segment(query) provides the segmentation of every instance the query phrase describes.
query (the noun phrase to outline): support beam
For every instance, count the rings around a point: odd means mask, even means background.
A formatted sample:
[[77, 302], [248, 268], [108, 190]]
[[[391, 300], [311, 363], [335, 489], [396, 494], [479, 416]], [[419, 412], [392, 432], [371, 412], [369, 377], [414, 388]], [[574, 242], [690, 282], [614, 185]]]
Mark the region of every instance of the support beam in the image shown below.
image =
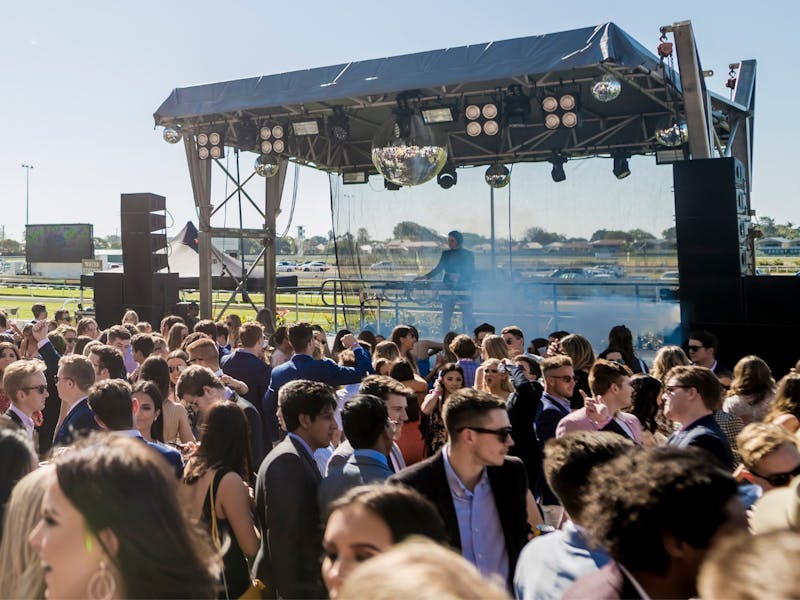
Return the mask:
[[280, 157], [278, 161], [279, 169], [277, 174], [265, 181], [265, 213], [263, 265], [265, 290], [264, 295], [264, 308], [268, 309], [268, 323], [266, 327], [268, 334], [274, 333], [275, 327], [276, 291], [276, 241], [277, 237], [276, 228], [276, 220], [280, 210], [280, 206], [286, 175], [288, 163], [286, 158]]
[[212, 294], [211, 254], [211, 227], [210, 222], [212, 210], [210, 198], [211, 174], [211, 161], [198, 159], [194, 136], [185, 135], [183, 139], [195, 204], [198, 210], [198, 233], [200, 310], [200, 318], [213, 318], [211, 298]]

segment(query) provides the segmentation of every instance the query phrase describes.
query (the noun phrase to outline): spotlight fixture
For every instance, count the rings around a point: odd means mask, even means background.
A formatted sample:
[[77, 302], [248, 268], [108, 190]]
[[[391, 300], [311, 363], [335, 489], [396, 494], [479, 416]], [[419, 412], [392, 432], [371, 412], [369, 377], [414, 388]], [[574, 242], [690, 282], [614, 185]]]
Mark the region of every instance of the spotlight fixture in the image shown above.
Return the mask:
[[342, 182], [344, 185], [357, 184], [362, 184], [368, 182], [368, 176], [367, 172], [363, 171], [354, 171], [352, 172], [346, 172], [342, 174]]
[[618, 152], [612, 155], [613, 159], [613, 173], [617, 179], [623, 179], [627, 177], [631, 174], [628, 161], [629, 155], [624, 152]]
[[621, 94], [621, 82], [609, 74], [604, 74], [593, 81], [590, 86], [591, 93], [594, 99], [600, 102], [610, 102], [616, 99]]
[[209, 132], [201, 132], [196, 135], [197, 151], [199, 160], [217, 159], [224, 157], [224, 139], [222, 134], [216, 131]]
[[566, 178], [566, 176], [563, 165], [567, 162], [568, 158], [562, 154], [554, 153], [553, 157], [549, 160], [552, 164], [551, 176], [554, 182], [563, 182]]
[[399, 191], [402, 186], [396, 184], [389, 180], [385, 178], [384, 179], [384, 188], [389, 191]]
[[284, 152], [286, 148], [284, 136], [285, 132], [283, 125], [262, 125], [259, 129], [259, 136], [260, 140], [259, 147], [261, 154], [267, 155], [272, 153], [276, 154], [280, 154]]
[[547, 129], [554, 130], [560, 127], [573, 128], [581, 125], [581, 119], [579, 109], [579, 104], [577, 96], [571, 93], [566, 93], [560, 96], [548, 95], [542, 98], [540, 106], [544, 114], [544, 124]]
[[439, 186], [446, 190], [457, 184], [457, 172], [455, 166], [451, 164], [447, 164], [437, 175], [437, 182]]
[[680, 146], [688, 140], [688, 127], [685, 121], [671, 121], [668, 126], [657, 129], [655, 133], [655, 138], [658, 143], [663, 146], [673, 148]]
[[498, 120], [500, 113], [498, 106], [492, 101], [482, 105], [474, 104], [467, 105], [464, 112], [467, 122], [465, 130], [468, 136], [475, 137], [482, 135], [493, 136], [498, 134], [500, 130], [500, 125]]
[[430, 107], [428, 108], [423, 108], [420, 112], [425, 123], [430, 124], [445, 123], [454, 121], [453, 110], [449, 107]]
[[174, 144], [178, 143], [181, 139], [181, 135], [180, 131], [175, 128], [171, 127], [165, 127], [163, 131], [163, 138], [167, 143]]
[[346, 115], [341, 107], [335, 107], [332, 115], [328, 118], [327, 123], [328, 131], [331, 138], [335, 141], [340, 143], [349, 140], [350, 136], [350, 128], [349, 117]]
[[530, 97], [525, 94], [520, 84], [513, 84], [508, 87], [507, 94], [503, 97], [503, 114], [505, 123], [509, 125], [521, 125], [527, 123], [529, 120], [531, 110]]
[[292, 123], [292, 130], [295, 136], [312, 135], [317, 135], [319, 132], [319, 123], [315, 120], [310, 120], [306, 121], [300, 121]]
[[278, 172], [279, 168], [278, 161], [274, 156], [263, 154], [255, 159], [254, 168], [255, 172], [260, 176], [267, 178], [274, 176]]
[[497, 163], [488, 167], [485, 173], [485, 182], [491, 187], [497, 189], [502, 188], [508, 185], [510, 181], [510, 173], [507, 167], [502, 164]]

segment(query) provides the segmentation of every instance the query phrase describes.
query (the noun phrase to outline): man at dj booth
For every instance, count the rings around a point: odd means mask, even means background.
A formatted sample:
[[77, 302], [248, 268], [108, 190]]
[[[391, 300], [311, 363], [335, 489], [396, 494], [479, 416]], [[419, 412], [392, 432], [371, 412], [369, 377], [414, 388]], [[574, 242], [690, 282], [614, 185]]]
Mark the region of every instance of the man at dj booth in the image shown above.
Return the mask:
[[420, 280], [430, 280], [442, 273], [443, 277], [444, 288], [439, 295], [442, 305], [442, 333], [446, 334], [450, 330], [452, 315], [456, 305], [460, 305], [464, 324], [463, 331], [471, 331], [473, 324], [472, 287], [475, 270], [474, 254], [463, 248], [463, 236], [460, 231], [453, 230], [448, 233], [448, 250], [444, 250], [436, 267], [428, 273], [415, 279]]

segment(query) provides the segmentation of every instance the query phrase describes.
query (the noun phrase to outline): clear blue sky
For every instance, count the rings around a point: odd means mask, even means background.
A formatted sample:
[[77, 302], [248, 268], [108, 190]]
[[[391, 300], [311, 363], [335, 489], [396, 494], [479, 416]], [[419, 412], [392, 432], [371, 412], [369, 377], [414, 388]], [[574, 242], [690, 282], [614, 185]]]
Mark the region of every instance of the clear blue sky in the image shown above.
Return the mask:
[[[790, 102], [800, 96], [800, 82], [791, 48], [796, 35], [789, 2], [774, 3], [773, 10], [763, 10], [751, 2], [732, 1], [725, 4], [677, 1], [667, 3], [574, 1], [565, 3], [508, 1], [498, 3], [409, 1], [400, 3], [354, 1], [326, 2], [209, 1], [66, 2], [49, 1], [5, 3], [0, 44], [1, 105], [5, 116], [0, 154], [0, 203], [6, 236], [21, 239], [25, 215], [25, 163], [31, 164], [30, 223], [92, 222], [97, 235], [106, 235], [119, 229], [119, 193], [149, 191], [165, 195], [176, 227], [196, 218], [182, 146], [169, 146], [154, 127], [152, 114], [173, 88], [419, 51], [559, 31], [612, 20], [652, 51], [658, 44], [659, 26], [691, 18], [704, 68], [716, 71], [709, 87], [724, 94], [729, 62], [753, 58], [759, 61], [755, 142], [754, 206], [759, 213], [794, 222], [800, 221], [794, 151], [799, 129]], [[672, 223], [669, 169], [644, 161], [624, 183], [611, 180], [609, 163], [568, 164], [568, 181], [559, 188], [514, 186], [513, 231], [516, 235], [527, 226], [539, 225], [580, 236], [621, 221], [623, 229], [642, 226], [657, 233]], [[326, 176], [302, 169], [293, 225], [305, 225], [310, 234], [324, 234], [330, 227]], [[445, 231], [448, 223], [486, 233], [486, 216], [482, 209], [465, 216], [454, 194], [429, 207], [425, 217], [413, 215], [416, 190], [397, 209], [397, 217], [432, 222]], [[485, 187], [467, 192], [467, 174], [454, 189], [485, 197]], [[246, 214], [245, 227], [260, 227], [252, 212]], [[228, 210], [227, 225], [239, 224], [235, 209]], [[564, 219], [555, 219], [549, 206], [560, 206]], [[288, 222], [287, 197], [278, 230]], [[517, 170], [534, 181], [535, 167]], [[425, 192], [439, 198], [433, 182]], [[546, 192], [548, 202], [536, 205]]]

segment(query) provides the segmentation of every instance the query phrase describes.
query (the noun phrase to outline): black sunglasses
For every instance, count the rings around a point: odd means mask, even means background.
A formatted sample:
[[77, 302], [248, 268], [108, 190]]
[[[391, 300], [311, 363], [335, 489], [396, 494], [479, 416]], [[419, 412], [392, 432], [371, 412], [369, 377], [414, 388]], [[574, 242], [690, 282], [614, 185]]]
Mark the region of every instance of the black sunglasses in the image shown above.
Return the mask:
[[468, 429], [479, 433], [488, 434], [492, 434], [496, 436], [501, 443], [505, 443], [512, 433], [512, 427], [504, 427], [496, 429], [492, 429], [477, 427], [466, 426], [459, 429], [458, 432]]
[[38, 391], [39, 394], [44, 394], [47, 390], [47, 386], [45, 385], [40, 385], [36, 386], [26, 387], [20, 388], [25, 391], [30, 391], [34, 390]]
[[700, 345], [688, 345], [687, 348], [689, 352], [696, 352], [704, 348], [704, 346]]
[[790, 472], [780, 473], [769, 475], [761, 475], [751, 470], [752, 474], [765, 480], [773, 487], [784, 487], [788, 485], [794, 477], [800, 475], [800, 464]]

